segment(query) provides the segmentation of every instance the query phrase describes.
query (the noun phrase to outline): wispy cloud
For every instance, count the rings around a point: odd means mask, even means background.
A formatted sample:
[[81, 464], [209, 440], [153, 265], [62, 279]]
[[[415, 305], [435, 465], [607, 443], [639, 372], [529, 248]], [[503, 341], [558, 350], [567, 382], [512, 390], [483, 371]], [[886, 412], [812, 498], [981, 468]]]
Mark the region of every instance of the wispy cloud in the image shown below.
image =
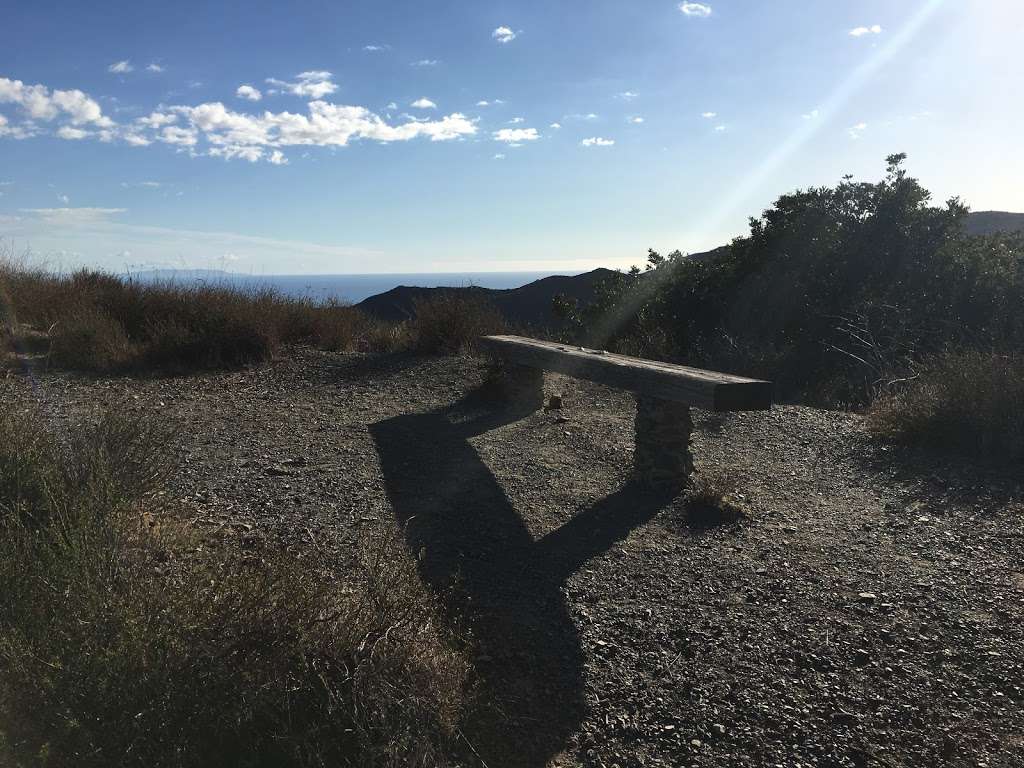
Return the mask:
[[717, 116], [717, 112], [711, 111], [706, 111], [701, 113], [701, 117], [705, 119], [712, 119]]
[[391, 46], [386, 44], [370, 44], [363, 46], [362, 50], [366, 52], [379, 52], [389, 50]]
[[869, 126], [866, 122], [860, 122], [848, 128], [848, 134], [851, 139], [855, 140], [859, 139]]
[[506, 26], [500, 26], [492, 31], [492, 38], [502, 44], [507, 44], [516, 38], [519, 35], [510, 28]]
[[114, 63], [108, 66], [107, 71], [116, 74], [124, 74], [134, 71], [134, 67], [129, 60], [123, 60]]
[[508, 128], [504, 128], [496, 131], [492, 134], [495, 141], [511, 144], [517, 144], [526, 141], [534, 141], [540, 138], [536, 128], [520, 128], [514, 129]]
[[121, 182], [120, 186], [123, 188], [140, 188], [157, 189], [163, 186], [161, 182], [153, 181], [140, 181], [138, 182]]
[[514, 117], [508, 121], [511, 124], [520, 124], [524, 122], [525, 122], [525, 118], [517, 116], [518, 117]]
[[581, 140], [580, 144], [584, 147], [607, 147], [615, 145], [615, 140], [600, 137], [592, 137]]
[[146, 66], [146, 70], [153, 73], [161, 73], [165, 72], [166, 68], [162, 65], [155, 62], [152, 62]]
[[876, 24], [871, 26], [859, 26], [849, 30], [848, 35], [855, 37], [859, 37], [871, 34], [876, 35], [881, 34], [882, 28], [880, 25]]
[[425, 97], [421, 97], [415, 101], [411, 102], [410, 106], [419, 109], [436, 109], [437, 105], [431, 100]]
[[641, 124], [645, 122], [644, 118], [641, 116], [633, 116], [627, 118], [627, 122], [634, 124]]
[[498, 160], [502, 160], [506, 159], [506, 155], [503, 153], [496, 153], [493, 157], [493, 159]]
[[[282, 92], [298, 96], [319, 99], [337, 90], [337, 85], [332, 82], [333, 74], [328, 71], [306, 71], [297, 75], [294, 82], [287, 82], [272, 78], [265, 79], [267, 83], [274, 86]], [[269, 93], [277, 92], [270, 89]]]
[[65, 125], [60, 127], [56, 132], [56, 135], [60, 138], [67, 140], [79, 140], [84, 139], [92, 135], [91, 132]]
[[260, 101], [262, 98], [262, 94], [259, 89], [247, 84], [243, 84], [236, 89], [236, 95], [237, 97], [251, 101]]
[[712, 14], [712, 9], [710, 5], [696, 2], [682, 2], [679, 6], [680, 11], [685, 15], [689, 17], [706, 18]]
[[557, 122], [552, 122], [549, 127], [556, 130], [561, 129], [561, 124]]
[[410, 66], [415, 67], [432, 67], [437, 66], [440, 62], [436, 59], [421, 59], [416, 61], [410, 62]]
[[639, 94], [635, 92], [629, 90], [617, 94], [617, 98], [621, 99], [628, 102], [634, 100], [638, 98]]
[[714, 131], [717, 132], [724, 132], [727, 130], [727, 126], [723, 124], [719, 124], [714, 127]]
[[21, 213], [44, 220], [49, 223], [58, 224], [65, 224], [91, 222], [105, 220], [116, 215], [125, 213], [127, 209], [121, 208], [77, 207], [61, 207], [59, 208], [31, 208], [19, 209]]
[[812, 109], [810, 112], [804, 113], [800, 116], [806, 120], [811, 120], [819, 118], [819, 109]]

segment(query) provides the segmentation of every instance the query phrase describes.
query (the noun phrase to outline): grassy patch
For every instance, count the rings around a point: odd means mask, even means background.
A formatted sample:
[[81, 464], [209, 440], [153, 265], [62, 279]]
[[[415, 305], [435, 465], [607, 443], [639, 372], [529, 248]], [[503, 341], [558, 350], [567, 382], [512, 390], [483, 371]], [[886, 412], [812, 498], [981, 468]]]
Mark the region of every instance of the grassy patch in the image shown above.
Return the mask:
[[60, 441], [51, 437], [37, 415], [5, 406], [0, 412], [0, 746], [1, 758], [24, 766], [232, 766], [435, 765], [444, 763], [460, 717], [467, 667], [437, 620], [435, 606], [398, 543], [387, 536], [367, 544], [356, 568], [342, 572], [324, 558], [265, 552], [217, 551], [192, 535], [167, 506], [164, 482], [171, 469], [154, 429], [122, 417], [104, 414]]
[[484, 299], [452, 293], [442, 292], [428, 298], [417, 301], [414, 308], [415, 314], [409, 325], [409, 335], [412, 348], [420, 353], [458, 353], [474, 349], [480, 335], [502, 333], [506, 327], [500, 313]]
[[404, 342], [405, 336], [374, 321], [355, 308], [335, 302], [320, 303], [287, 297], [269, 289], [245, 291], [222, 285], [145, 284], [124, 280], [106, 273], [85, 270], [65, 275], [27, 267], [0, 257], [0, 324], [11, 338], [17, 328], [32, 328], [49, 333], [49, 363], [61, 367], [100, 373], [145, 369], [173, 372], [246, 365], [270, 359], [282, 344], [310, 344], [332, 351], [390, 349]]
[[868, 412], [868, 428], [875, 436], [893, 441], [1016, 461], [1024, 459], [1024, 355], [988, 352], [959, 351], [927, 358], [903, 388], [876, 399]]

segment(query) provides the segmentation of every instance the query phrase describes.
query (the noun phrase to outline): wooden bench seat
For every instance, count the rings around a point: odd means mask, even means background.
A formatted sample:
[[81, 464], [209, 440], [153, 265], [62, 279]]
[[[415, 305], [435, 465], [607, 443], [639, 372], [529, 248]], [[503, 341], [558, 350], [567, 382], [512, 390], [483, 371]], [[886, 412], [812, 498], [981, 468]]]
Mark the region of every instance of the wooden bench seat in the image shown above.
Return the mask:
[[688, 408], [695, 407], [718, 412], [771, 409], [773, 386], [771, 382], [667, 363], [647, 360], [575, 346], [510, 335], [482, 336], [482, 345], [503, 361], [503, 375], [509, 397], [539, 407], [543, 402], [543, 369], [633, 392], [637, 405], [634, 469], [637, 480], [651, 486], [685, 486], [692, 468], [689, 441], [692, 424]]

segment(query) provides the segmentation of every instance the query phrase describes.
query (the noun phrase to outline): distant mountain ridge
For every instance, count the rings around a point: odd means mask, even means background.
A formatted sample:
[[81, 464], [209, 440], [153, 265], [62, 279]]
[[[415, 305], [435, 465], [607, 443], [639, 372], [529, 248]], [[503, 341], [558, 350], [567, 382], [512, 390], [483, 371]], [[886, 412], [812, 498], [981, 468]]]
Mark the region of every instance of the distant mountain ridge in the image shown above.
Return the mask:
[[1017, 213], [1001, 211], [979, 211], [968, 214], [964, 227], [965, 233], [972, 236], [981, 235], [989, 235], [999, 232], [1017, 232], [1024, 231], [1024, 213]]
[[556, 320], [553, 311], [554, 296], [561, 295], [586, 303], [593, 298], [596, 287], [601, 281], [614, 274], [612, 270], [599, 268], [588, 272], [573, 276], [549, 276], [513, 289], [489, 289], [476, 286], [427, 288], [410, 286], [398, 286], [384, 293], [372, 296], [356, 304], [357, 308], [376, 318], [387, 321], [399, 321], [413, 317], [416, 302], [441, 294], [456, 292], [466, 296], [477, 296], [486, 300], [497, 308], [508, 322], [518, 326], [542, 326], [554, 324]]

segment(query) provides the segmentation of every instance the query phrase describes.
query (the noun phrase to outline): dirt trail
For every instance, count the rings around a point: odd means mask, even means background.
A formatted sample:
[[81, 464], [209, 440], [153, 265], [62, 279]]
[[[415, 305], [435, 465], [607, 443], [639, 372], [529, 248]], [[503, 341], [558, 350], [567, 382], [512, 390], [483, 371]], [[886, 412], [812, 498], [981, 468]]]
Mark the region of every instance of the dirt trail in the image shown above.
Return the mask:
[[359, 357], [294, 350], [285, 360], [251, 370], [173, 379], [92, 379], [53, 373], [13, 374], [0, 383], [0, 398], [40, 403], [58, 424], [82, 418], [99, 403], [158, 415], [177, 426], [174, 448], [182, 461], [174, 490], [196, 510], [197, 525], [294, 546], [323, 546], [345, 555], [367, 526], [401, 526], [425, 579], [444, 594], [472, 634], [482, 691], [492, 701], [465, 724], [466, 735], [489, 766], [860, 765], [1024, 765], [1024, 499], [1020, 477], [871, 444], [856, 416], [784, 405], [764, 414], [697, 415], [693, 449], [699, 471], [729, 473], [750, 516], [738, 527], [692, 530], [669, 500], [638, 493], [626, 483], [632, 448], [632, 400], [622, 393], [552, 375], [545, 386], [565, 399], [561, 413], [499, 414], [470, 395], [484, 374], [483, 362], [465, 358]]

